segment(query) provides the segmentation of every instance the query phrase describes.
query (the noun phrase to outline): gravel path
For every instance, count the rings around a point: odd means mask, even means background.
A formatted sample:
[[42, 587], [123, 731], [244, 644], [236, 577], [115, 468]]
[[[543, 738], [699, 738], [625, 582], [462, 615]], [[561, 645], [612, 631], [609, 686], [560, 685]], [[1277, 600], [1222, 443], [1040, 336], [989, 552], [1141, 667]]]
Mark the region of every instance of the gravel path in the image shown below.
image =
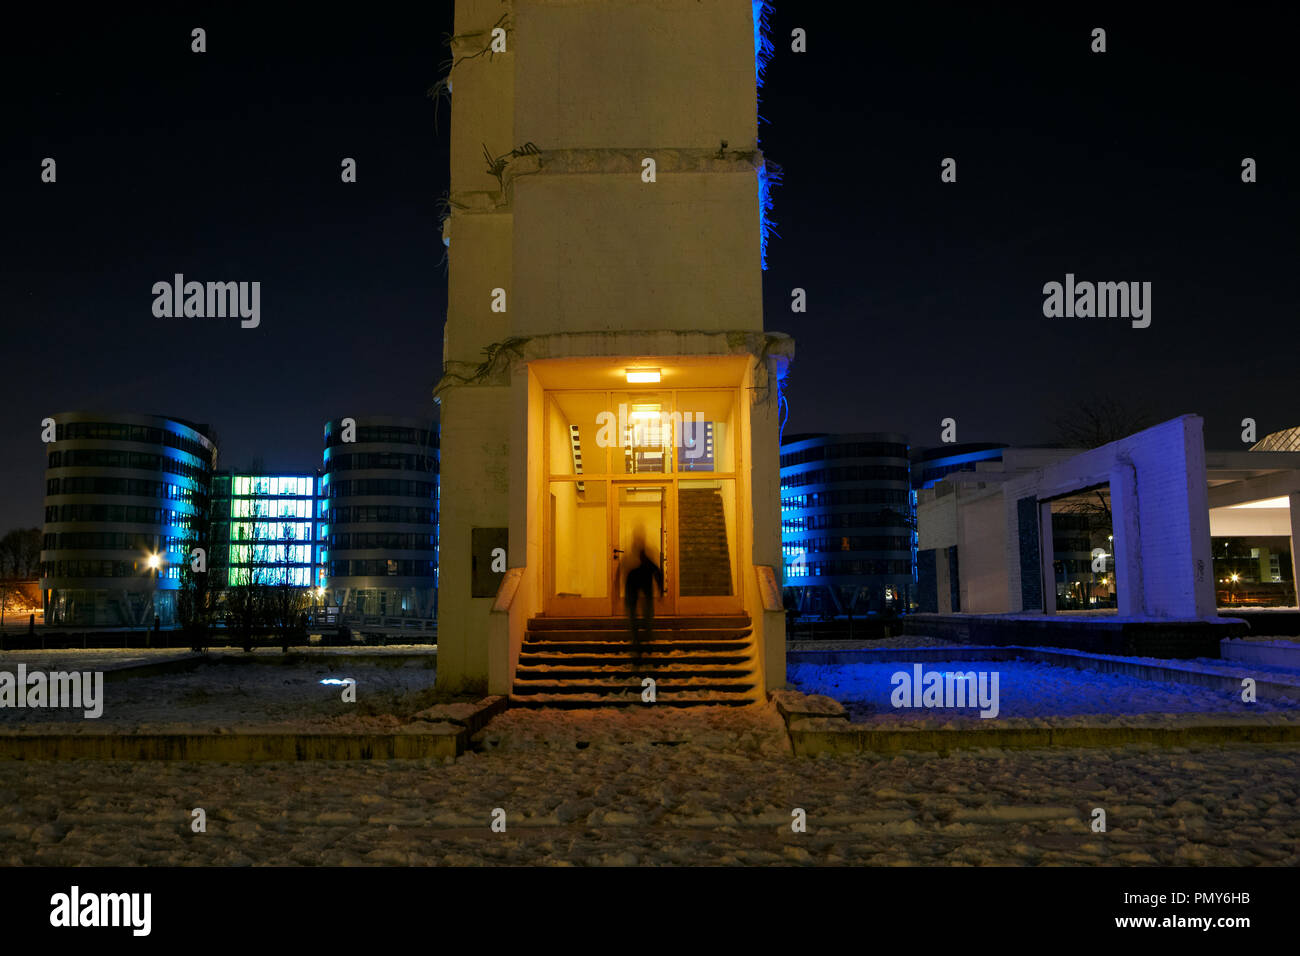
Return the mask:
[[[740, 710], [593, 712], [508, 712], [479, 733], [482, 750], [446, 764], [426, 761], [223, 764], [81, 761], [0, 763], [0, 863], [53, 865], [204, 864], [669, 864], [1300, 864], [1300, 748], [1267, 746], [1228, 748], [1008, 751], [792, 758], [774, 711], [757, 707]], [[1093, 833], [1088, 826], [1093, 806], [1107, 810], [1108, 833]], [[192, 807], [207, 810], [207, 833], [190, 832]], [[490, 831], [491, 812], [498, 806], [506, 811], [507, 833]], [[808, 832], [791, 833], [791, 810], [807, 811]]]

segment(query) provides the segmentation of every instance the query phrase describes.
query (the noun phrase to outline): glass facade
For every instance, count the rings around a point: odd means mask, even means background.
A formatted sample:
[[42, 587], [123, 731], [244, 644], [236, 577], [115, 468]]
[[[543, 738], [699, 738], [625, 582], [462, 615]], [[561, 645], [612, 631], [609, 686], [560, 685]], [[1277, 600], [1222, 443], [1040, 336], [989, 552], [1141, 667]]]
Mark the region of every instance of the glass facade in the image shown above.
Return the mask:
[[214, 565], [219, 571], [218, 577], [226, 587], [255, 584], [319, 587], [325, 584], [325, 571], [318, 557], [322, 549], [320, 528], [322, 507], [318, 476], [309, 474], [237, 474], [219, 473], [214, 485], [218, 499], [214, 524]]
[[903, 434], [793, 435], [781, 448], [782, 547], [787, 608], [799, 613], [825, 617], [910, 609], [916, 582], [915, 494], [911, 486], [908, 442]]
[[174, 593], [180, 586], [180, 571], [194, 547], [206, 545], [216, 447], [203, 427], [163, 417], [124, 414], [110, 418], [102, 413], [69, 413], [56, 416], [54, 440], [48, 444], [41, 569], [46, 624], [57, 626], [103, 626], [136, 627], [174, 624]]
[[330, 421], [325, 425], [317, 560], [324, 576], [326, 611], [340, 624], [356, 627], [431, 629], [436, 622], [438, 571], [439, 434], [434, 423], [411, 419], [375, 417]]

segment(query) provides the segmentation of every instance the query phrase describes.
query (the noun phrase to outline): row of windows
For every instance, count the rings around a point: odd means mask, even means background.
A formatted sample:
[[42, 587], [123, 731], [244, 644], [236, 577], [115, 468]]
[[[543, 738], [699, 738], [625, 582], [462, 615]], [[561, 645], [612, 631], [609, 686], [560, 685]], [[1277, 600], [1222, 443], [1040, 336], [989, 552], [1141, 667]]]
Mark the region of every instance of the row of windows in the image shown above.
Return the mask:
[[132, 505], [78, 504], [51, 505], [45, 508], [45, 520], [47, 524], [61, 522], [98, 522], [160, 524], [177, 525], [188, 530], [193, 524], [193, 515], [171, 509]]
[[348, 550], [386, 548], [398, 550], [435, 550], [437, 546], [436, 536], [432, 534], [398, 533], [339, 533], [331, 536], [331, 544], [335, 549]]
[[1096, 516], [1090, 513], [1054, 513], [1051, 520], [1054, 532], [1064, 530], [1089, 531], [1096, 520]]
[[789, 516], [782, 518], [782, 532], [795, 532], [809, 530], [842, 529], [877, 527], [908, 527], [910, 519], [907, 515], [890, 509], [880, 509], [875, 511], [857, 512], [834, 512], [797, 516]]
[[295, 495], [301, 497], [312, 497], [316, 493], [314, 476], [273, 476], [261, 475], [257, 476], [237, 475], [232, 478], [230, 482], [234, 496], [273, 495]]
[[811, 484], [864, 480], [888, 480], [902, 482], [908, 481], [908, 469], [903, 467], [880, 465], [857, 465], [822, 469], [817, 469], [782, 477], [780, 483], [783, 489], [803, 486]]
[[335, 481], [331, 487], [331, 495], [336, 497], [359, 496], [398, 496], [436, 498], [437, 484], [412, 480], [367, 478]]
[[[45, 534], [43, 540], [44, 550], [132, 550], [153, 552], [158, 548], [159, 536], [155, 534], [120, 532], [59, 532]], [[168, 535], [164, 540], [165, 550], [174, 550], [182, 548], [185, 543], [184, 539]]]
[[228, 553], [228, 562], [233, 566], [240, 565], [311, 564], [311, 545], [259, 544], [249, 545], [231, 544]]
[[[1081, 575], [1093, 574], [1093, 565], [1091, 559], [1058, 559], [1053, 562], [1054, 574]], [[1107, 575], [1113, 572], [1114, 567], [1112, 559], [1107, 559], [1106, 570], [1094, 573]]]
[[862, 552], [901, 551], [910, 551], [911, 544], [909, 536], [852, 536], [814, 538], [787, 542], [782, 548], [794, 548], [793, 554], [801, 550], [807, 553], [818, 553], [844, 551]]
[[[439, 447], [439, 434], [437, 429], [424, 429], [386, 425], [360, 425], [355, 428], [355, 443], [366, 443], [409, 444], [435, 449]], [[336, 430], [335, 423], [331, 423], [327, 428], [326, 446], [331, 447], [342, 445], [342, 429]]]
[[278, 541], [290, 540], [301, 541], [312, 541], [314, 536], [312, 522], [274, 521], [258, 521], [256, 522], [238, 522], [230, 524], [228, 534], [222, 534], [223, 529], [217, 528], [217, 536], [231, 540]]
[[830, 576], [840, 575], [912, 575], [911, 560], [859, 559], [842, 560], [808, 561], [787, 564], [785, 569], [787, 578]]
[[812, 447], [780, 455], [780, 467], [787, 467], [813, 461], [841, 458], [875, 458], [888, 457], [906, 459], [908, 455], [908, 446], [904, 444], [873, 442], [851, 442]]
[[150, 572], [144, 561], [85, 560], [54, 560], [41, 563], [42, 577], [65, 578], [120, 577], [137, 577]]
[[236, 498], [229, 502], [229, 515], [236, 518], [259, 517], [301, 518], [310, 518], [315, 516], [316, 499], [306, 498]]
[[251, 584], [256, 585], [274, 586], [287, 584], [292, 587], [308, 587], [312, 584], [310, 567], [275, 566], [254, 568], [238, 567], [231, 567], [227, 573], [228, 585], [232, 587]]
[[419, 524], [435, 523], [437, 519], [437, 509], [409, 506], [386, 505], [339, 506], [332, 517], [336, 524], [381, 522]]
[[382, 559], [362, 559], [358, 560], [336, 559], [330, 562], [330, 577], [406, 576], [433, 577], [436, 573], [436, 563], [432, 561]]
[[56, 425], [56, 440], [102, 439], [157, 444], [189, 452], [205, 462], [212, 461], [213, 451], [201, 442], [167, 430], [148, 426], [94, 422], [75, 422]]
[[392, 452], [359, 452], [334, 455], [327, 462], [327, 470], [340, 471], [370, 469], [390, 469], [436, 473], [438, 469], [438, 459], [427, 455]]
[[1062, 537], [1060, 538], [1053, 536], [1053, 550], [1058, 553], [1069, 552], [1090, 552], [1092, 547], [1090, 538], [1086, 537], [1078, 538], [1074, 538]]
[[191, 465], [177, 458], [154, 454], [113, 449], [77, 449], [66, 451], [53, 451], [48, 457], [48, 468], [67, 467], [126, 468], [156, 472], [161, 471], [190, 478], [201, 483], [207, 483], [210, 473], [206, 468]]
[[910, 500], [910, 492], [905, 490], [883, 489], [844, 489], [810, 493], [782, 498], [781, 504], [784, 510], [796, 510], [808, 508], [868, 504], [892, 505], [898, 508], [908, 507]]
[[167, 500], [194, 501], [196, 494], [193, 489], [175, 484], [144, 479], [88, 476], [76, 477], [54, 478], [47, 480], [47, 495], [74, 494], [122, 495], [157, 498]]

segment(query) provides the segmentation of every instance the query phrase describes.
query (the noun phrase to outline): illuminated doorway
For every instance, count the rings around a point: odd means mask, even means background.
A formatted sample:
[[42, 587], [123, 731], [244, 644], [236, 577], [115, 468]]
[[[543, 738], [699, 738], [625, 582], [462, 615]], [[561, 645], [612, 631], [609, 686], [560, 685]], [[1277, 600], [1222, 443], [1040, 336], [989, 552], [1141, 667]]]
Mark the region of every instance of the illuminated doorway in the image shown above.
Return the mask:
[[734, 388], [692, 389], [554, 390], [545, 391], [544, 609], [549, 616], [621, 616], [624, 612], [624, 582], [636, 541], [664, 573], [664, 595], [656, 597], [656, 614], [738, 614], [743, 608], [738, 579], [738, 532], [742, 519], [737, 488], [739, 390]]

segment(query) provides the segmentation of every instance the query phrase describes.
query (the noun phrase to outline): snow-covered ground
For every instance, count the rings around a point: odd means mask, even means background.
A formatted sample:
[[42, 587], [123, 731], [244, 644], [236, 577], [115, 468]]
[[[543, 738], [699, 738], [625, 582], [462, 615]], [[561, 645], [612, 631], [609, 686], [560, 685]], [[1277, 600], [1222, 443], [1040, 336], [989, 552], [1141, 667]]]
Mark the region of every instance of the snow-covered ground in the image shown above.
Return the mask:
[[791, 651], [885, 649], [946, 646], [952, 646], [951, 643], [929, 637], [919, 636], [900, 635], [876, 640], [812, 640], [798, 641], [792, 640], [787, 642], [787, 649]]
[[1023, 661], [956, 661], [923, 663], [923, 672], [996, 672], [998, 676], [999, 712], [995, 718], [979, 718], [976, 710], [948, 708], [920, 709], [894, 708], [890, 700], [895, 687], [890, 678], [899, 671], [912, 675], [912, 665], [898, 662], [859, 663], [839, 665], [793, 664], [788, 667], [788, 680], [803, 693], [827, 695], [844, 703], [853, 721], [884, 724], [906, 721], [912, 726], [942, 725], [954, 720], [979, 722], [1022, 717], [1070, 717], [1097, 715], [1112, 723], [1116, 716], [1147, 714], [1169, 715], [1188, 714], [1241, 717], [1300, 712], [1300, 686], [1294, 698], [1261, 696], [1255, 703], [1244, 703], [1238, 693], [1198, 685], [1144, 680], [1123, 675]]
[[[278, 662], [279, 652], [266, 661], [242, 661], [234, 655], [229, 663], [205, 663], [190, 671], [104, 682], [102, 717], [85, 719], [81, 710], [0, 708], [0, 733], [153, 733], [202, 731], [355, 732], [403, 732], [413, 730], [402, 717], [429, 705], [433, 700], [416, 700], [429, 695], [435, 679], [431, 656], [404, 659], [396, 655], [392, 665], [353, 660], [353, 655], [327, 654], [306, 662]], [[343, 702], [343, 686], [320, 684], [321, 679], [344, 680], [355, 679], [355, 702]]]
[[[539, 712], [513, 710], [480, 732], [485, 749], [448, 763], [424, 761], [223, 764], [107, 761], [0, 762], [0, 864], [96, 865], [387, 864], [669, 865], [730, 864], [1131, 864], [1300, 865], [1300, 748], [1271, 746], [1225, 748], [1007, 751], [843, 755], [801, 760], [788, 756], [779, 718], [769, 706], [734, 709]], [[1094, 806], [1107, 812], [1108, 832], [1093, 834], [1089, 825]], [[193, 807], [207, 811], [207, 833], [190, 832]], [[807, 811], [807, 833], [790, 831], [795, 808]], [[506, 811], [506, 833], [489, 829], [494, 807]]]

